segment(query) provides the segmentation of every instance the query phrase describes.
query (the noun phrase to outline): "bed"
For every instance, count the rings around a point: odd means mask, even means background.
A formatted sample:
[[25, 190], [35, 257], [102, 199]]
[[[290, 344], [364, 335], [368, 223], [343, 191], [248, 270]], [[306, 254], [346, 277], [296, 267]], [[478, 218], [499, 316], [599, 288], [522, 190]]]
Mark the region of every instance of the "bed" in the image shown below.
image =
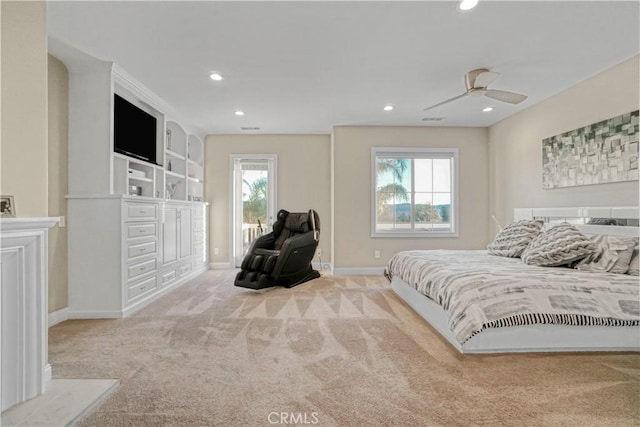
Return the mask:
[[[640, 282], [637, 276], [598, 272], [587, 272], [565, 267], [541, 267], [525, 264], [521, 259], [491, 255], [484, 251], [431, 250], [433, 251], [402, 251], [390, 259], [387, 269], [393, 290], [461, 353], [552, 352], [577, 351], [640, 351]], [[544, 219], [546, 224], [564, 221], [573, 222], [584, 233], [638, 237], [638, 208], [620, 208], [572, 208], [516, 209], [514, 219]], [[624, 226], [591, 225], [583, 224], [593, 217], [622, 219]]]

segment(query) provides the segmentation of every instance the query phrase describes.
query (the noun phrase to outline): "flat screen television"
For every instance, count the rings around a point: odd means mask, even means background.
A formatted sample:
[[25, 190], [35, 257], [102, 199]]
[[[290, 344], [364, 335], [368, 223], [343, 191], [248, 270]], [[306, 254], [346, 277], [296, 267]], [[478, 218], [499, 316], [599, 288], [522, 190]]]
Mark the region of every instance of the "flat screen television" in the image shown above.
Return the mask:
[[157, 120], [155, 117], [139, 108], [118, 95], [114, 93], [114, 151], [128, 156], [156, 164]]

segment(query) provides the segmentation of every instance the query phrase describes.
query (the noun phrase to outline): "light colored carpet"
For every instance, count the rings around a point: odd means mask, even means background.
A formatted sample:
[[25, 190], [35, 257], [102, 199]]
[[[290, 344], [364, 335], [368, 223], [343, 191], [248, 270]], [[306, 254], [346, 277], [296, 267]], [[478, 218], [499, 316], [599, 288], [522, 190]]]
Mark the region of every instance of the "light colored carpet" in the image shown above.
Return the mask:
[[98, 408], [80, 423], [85, 426], [259, 426], [286, 424], [329, 426], [511, 425], [640, 426], [640, 354], [585, 354], [460, 356], [395, 295], [384, 277], [323, 277], [291, 289], [277, 288], [257, 293], [232, 286], [235, 271], [210, 271], [124, 320], [81, 320], [65, 322], [50, 328], [49, 357], [56, 378], [121, 378], [121, 386]]

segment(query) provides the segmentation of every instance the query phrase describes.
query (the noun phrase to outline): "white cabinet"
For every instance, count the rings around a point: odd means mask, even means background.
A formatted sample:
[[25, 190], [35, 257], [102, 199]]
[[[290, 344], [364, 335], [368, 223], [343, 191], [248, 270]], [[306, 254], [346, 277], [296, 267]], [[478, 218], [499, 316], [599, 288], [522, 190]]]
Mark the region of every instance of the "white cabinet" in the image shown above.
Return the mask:
[[163, 229], [162, 234], [163, 257], [162, 262], [163, 266], [176, 262], [178, 257], [178, 243], [179, 239], [178, 234], [178, 210], [176, 206], [164, 206], [164, 220], [162, 225]]
[[183, 260], [188, 257], [191, 257], [192, 253], [192, 232], [192, 214], [191, 207], [184, 207], [179, 210], [179, 220], [180, 228], [179, 226], [180, 236], [180, 259]]
[[206, 246], [206, 232], [203, 227], [193, 228], [194, 215], [204, 215], [208, 207], [203, 203], [173, 202], [114, 195], [115, 196], [68, 197], [69, 247], [69, 318], [120, 318], [134, 312], [173, 287], [182, 284], [206, 270], [207, 266], [202, 260], [201, 249], [194, 250], [194, 242]]
[[[69, 70], [69, 171], [68, 219], [69, 313], [71, 318], [123, 317], [141, 307], [162, 293], [206, 270], [206, 223], [200, 219], [207, 208], [204, 202], [204, 144], [197, 136], [189, 132], [188, 123], [164, 101], [112, 62], [95, 60], [72, 49], [62, 49], [59, 55]], [[155, 155], [143, 156], [147, 161], [115, 144], [116, 94], [155, 119]], [[152, 139], [149, 151], [154, 152]]]
[[192, 258], [193, 252], [194, 232], [192, 224], [193, 212], [197, 207], [197, 204], [174, 202], [166, 202], [164, 205], [164, 217], [162, 227], [162, 286], [168, 284], [175, 280], [179, 279], [193, 270], [194, 262]]

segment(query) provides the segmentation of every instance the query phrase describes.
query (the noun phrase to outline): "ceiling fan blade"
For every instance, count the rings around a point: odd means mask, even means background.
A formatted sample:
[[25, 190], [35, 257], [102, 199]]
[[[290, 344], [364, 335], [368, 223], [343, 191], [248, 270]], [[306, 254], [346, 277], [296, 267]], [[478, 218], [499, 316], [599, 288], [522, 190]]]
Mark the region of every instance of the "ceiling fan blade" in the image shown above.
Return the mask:
[[466, 92], [462, 94], [449, 99], [439, 103], [426, 108], [423, 110], [426, 111], [432, 109], [445, 104], [453, 101], [463, 97], [467, 95], [468, 93]]
[[485, 88], [489, 85], [496, 80], [500, 73], [488, 71], [484, 71], [477, 76], [473, 85], [474, 88]]
[[526, 95], [518, 94], [513, 92], [498, 90], [488, 89], [484, 95], [488, 97], [496, 100], [513, 104], [518, 104], [526, 99], [527, 97]]

